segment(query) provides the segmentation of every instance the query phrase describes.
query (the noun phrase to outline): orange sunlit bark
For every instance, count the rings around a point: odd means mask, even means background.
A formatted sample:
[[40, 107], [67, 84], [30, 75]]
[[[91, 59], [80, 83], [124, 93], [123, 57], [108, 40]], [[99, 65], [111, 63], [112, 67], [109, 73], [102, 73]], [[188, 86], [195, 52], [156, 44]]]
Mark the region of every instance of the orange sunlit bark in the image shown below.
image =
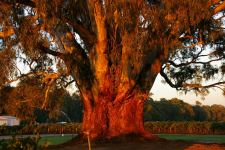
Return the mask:
[[6, 38], [13, 35], [15, 33], [13, 28], [8, 28], [2, 31], [0, 31], [0, 38]]
[[219, 4], [218, 3], [218, 7], [217, 5], [216, 8], [215, 7], [214, 12], [215, 14], [225, 9], [225, 2], [224, 1]]

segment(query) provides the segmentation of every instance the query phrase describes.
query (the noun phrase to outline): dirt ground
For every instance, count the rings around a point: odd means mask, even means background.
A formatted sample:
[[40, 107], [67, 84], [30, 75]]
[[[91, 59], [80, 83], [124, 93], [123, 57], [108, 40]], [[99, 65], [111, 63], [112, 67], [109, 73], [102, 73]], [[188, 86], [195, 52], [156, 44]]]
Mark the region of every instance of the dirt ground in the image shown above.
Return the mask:
[[[159, 140], [150, 140], [152, 141], [141, 139], [130, 139], [126, 140], [122, 139], [118, 139], [113, 141], [107, 142], [104, 141], [92, 143], [92, 150], [225, 150], [225, 144], [205, 144], [195, 143], [180, 141]], [[43, 150], [88, 150], [88, 144], [83, 142], [70, 142], [56, 147], [52, 147], [47, 149], [40, 149]]]

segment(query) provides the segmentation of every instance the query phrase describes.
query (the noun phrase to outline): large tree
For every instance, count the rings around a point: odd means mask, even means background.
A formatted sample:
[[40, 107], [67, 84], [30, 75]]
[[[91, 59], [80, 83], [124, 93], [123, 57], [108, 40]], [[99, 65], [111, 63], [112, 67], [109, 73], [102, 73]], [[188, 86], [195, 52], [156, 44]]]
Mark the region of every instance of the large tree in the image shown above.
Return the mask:
[[[44, 84], [45, 98], [42, 108], [47, 107], [49, 94], [54, 84], [64, 87], [75, 81], [83, 100], [84, 108], [83, 129], [84, 133], [89, 133], [91, 138], [118, 136], [122, 134], [137, 133], [149, 137], [153, 136], [146, 132], [143, 125], [143, 106], [156, 77], [160, 73], [167, 83], [175, 89], [188, 91], [193, 90], [205, 95], [210, 87], [215, 87], [223, 90], [224, 83], [223, 76], [225, 69], [224, 61], [225, 55], [224, 47], [223, 16], [223, 10], [225, 6], [225, 1], [219, 0], [115, 0], [0, 0], [0, 66], [0, 85], [4, 86], [26, 76], [39, 76]], [[19, 61], [30, 67], [29, 72], [21, 70]], [[212, 78], [219, 79], [210, 82]]]

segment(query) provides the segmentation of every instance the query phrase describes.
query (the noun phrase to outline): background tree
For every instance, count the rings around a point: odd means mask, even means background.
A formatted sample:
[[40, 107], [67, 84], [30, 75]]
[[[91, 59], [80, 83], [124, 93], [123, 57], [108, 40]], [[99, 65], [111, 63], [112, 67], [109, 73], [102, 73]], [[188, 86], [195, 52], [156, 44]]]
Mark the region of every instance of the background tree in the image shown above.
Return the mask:
[[64, 102], [62, 106], [62, 110], [70, 119], [70, 121], [75, 122], [82, 122], [83, 112], [83, 107], [82, 103], [80, 99], [80, 96], [78, 94], [74, 93], [72, 96], [68, 95], [64, 96]]
[[0, 114], [6, 114], [5, 106], [7, 103], [7, 102], [9, 95], [11, 92], [13, 88], [14, 87], [8, 86], [6, 86], [0, 90]]
[[211, 115], [213, 121], [222, 120], [220, 121], [225, 121], [225, 110], [224, 106], [220, 105], [218, 105], [214, 104], [213, 106], [212, 104], [210, 111], [211, 109], [211, 113], [212, 117]]
[[[70, 93], [65, 92], [61, 98], [61, 105], [58, 109], [52, 108], [47, 109], [49, 110], [45, 110], [38, 108], [34, 109], [34, 117], [35, 117], [37, 122], [41, 123], [45, 123], [47, 122], [51, 123], [62, 122], [82, 122], [83, 112], [83, 107], [80, 97], [77, 93], [75, 93], [72, 95], [68, 94]], [[56, 114], [54, 117], [51, 117], [53, 112]], [[58, 93], [54, 93], [56, 94]], [[59, 95], [55, 95], [57, 96]]]
[[[150, 90], [158, 73], [162, 75], [167, 83], [178, 90], [188, 91], [193, 90], [204, 95], [208, 93], [208, 88], [213, 87], [223, 90], [224, 82], [223, 78], [224, 68], [224, 40], [222, 24], [223, 14], [219, 17], [213, 15], [223, 11], [225, 2], [218, 0], [179, 0], [175, 1], [165, 0], [120, 0], [116, 1], [110, 0], [56, 0], [52, 1], [46, 0], [0, 0], [0, 35], [1, 41], [0, 66], [0, 84], [4, 86], [24, 76], [34, 75], [39, 77], [46, 86], [43, 89], [45, 99], [41, 108], [46, 107], [51, 92], [55, 85], [65, 87], [74, 80], [81, 94], [84, 107], [83, 131], [89, 132], [91, 138], [110, 137], [131, 133], [138, 133], [149, 138], [153, 136], [144, 130], [142, 114], [144, 102], [147, 98]], [[21, 72], [16, 61], [21, 61], [30, 68], [28, 73]], [[204, 85], [205, 81], [212, 79], [220, 72], [220, 79], [211, 84]], [[214, 63], [218, 61], [222, 62], [215, 67]]]
[[225, 119], [225, 107], [221, 105], [215, 105], [215, 104], [211, 106], [205, 105], [201, 105], [201, 106], [197, 104], [195, 105], [191, 105], [183, 101], [176, 98], [172, 98], [171, 100], [163, 99], [159, 101], [154, 101], [151, 99], [147, 100], [145, 104], [144, 111], [144, 117], [145, 121], [195, 121], [199, 122], [200, 121], [219, 122], [223, 122]]
[[12, 87], [8, 86], [0, 90], [1, 108], [3, 109], [2, 113], [10, 115], [16, 116], [22, 120], [25, 120], [32, 123], [33, 122], [37, 119], [36, 116], [35, 110], [42, 108], [42, 107], [45, 102], [46, 106], [46, 110], [51, 113], [48, 113], [50, 117], [57, 117], [58, 114], [60, 109], [63, 102], [63, 97], [66, 93], [65, 90], [56, 87], [52, 88], [51, 94], [49, 94], [49, 99], [47, 103], [45, 100], [45, 92], [43, 92], [44, 84], [42, 84], [40, 79], [32, 77], [23, 77], [25, 78], [21, 78], [20, 82], [18, 83], [16, 87]]

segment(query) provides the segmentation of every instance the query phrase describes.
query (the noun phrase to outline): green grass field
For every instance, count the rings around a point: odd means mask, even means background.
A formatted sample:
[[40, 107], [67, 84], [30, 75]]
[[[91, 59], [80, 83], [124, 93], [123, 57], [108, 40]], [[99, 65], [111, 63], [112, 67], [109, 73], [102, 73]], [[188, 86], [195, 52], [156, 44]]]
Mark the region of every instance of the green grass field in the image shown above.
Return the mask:
[[[178, 134], [157, 134], [159, 137], [164, 138], [170, 140], [179, 140], [192, 142], [203, 143], [221, 143], [225, 144], [225, 135], [196, 135]], [[42, 137], [39, 142], [38, 145], [44, 147], [46, 147], [52, 145], [56, 145], [64, 143], [72, 139], [74, 137], [71, 135], [65, 135], [63, 136], [52, 136]], [[0, 150], [1, 148], [1, 143], [0, 145]]]
[[[194, 142], [205, 143], [225, 143], [225, 135], [196, 135], [178, 134], [156, 134], [160, 137], [163, 138], [170, 140], [178, 140]], [[42, 137], [38, 144], [39, 145], [46, 145], [44, 144], [52, 145], [56, 145], [61, 144], [68, 141], [72, 139], [72, 135], [68, 136], [64, 135], [66, 136], [47, 137]]]
[[179, 134], [157, 134], [159, 137], [164, 138], [170, 140], [177, 140], [188, 141], [192, 142], [207, 143], [225, 143], [225, 135], [195, 135]]
[[74, 137], [71, 135], [66, 135], [62, 136], [56, 136], [42, 137], [38, 143], [39, 146], [47, 145], [45, 146], [50, 145], [56, 145], [64, 143], [72, 139]]

